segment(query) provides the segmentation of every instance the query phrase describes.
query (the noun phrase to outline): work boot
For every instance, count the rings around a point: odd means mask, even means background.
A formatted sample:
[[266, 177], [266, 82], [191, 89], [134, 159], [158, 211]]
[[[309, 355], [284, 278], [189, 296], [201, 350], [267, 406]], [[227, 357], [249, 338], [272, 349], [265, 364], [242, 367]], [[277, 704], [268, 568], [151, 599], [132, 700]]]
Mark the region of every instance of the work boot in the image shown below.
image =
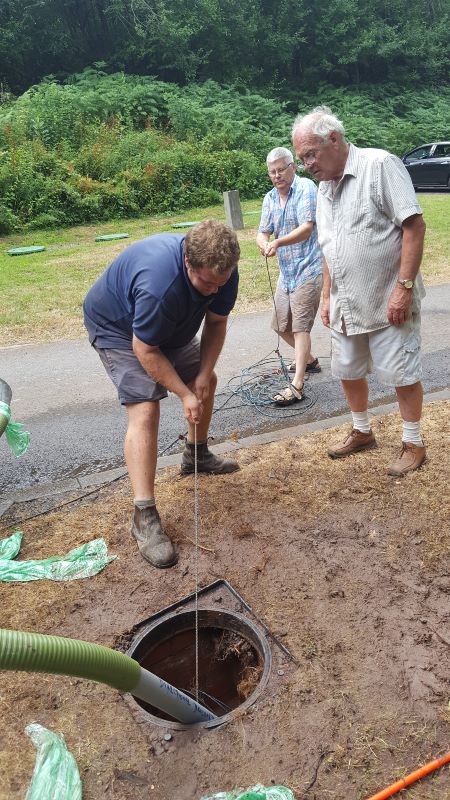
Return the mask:
[[[197, 443], [197, 470], [199, 473], [220, 474], [230, 473], [240, 469], [239, 465], [236, 460], [223, 458], [217, 456], [208, 449], [207, 442]], [[187, 441], [182, 455], [181, 470], [182, 474], [191, 474], [195, 472], [195, 444]]]
[[350, 433], [343, 442], [328, 449], [328, 455], [333, 459], [344, 457], [353, 453], [367, 449], [377, 447], [377, 443], [372, 431], [365, 433], [353, 428]]
[[140, 553], [149, 563], [158, 568], [163, 568], [170, 567], [175, 564], [177, 560], [177, 556], [171, 541], [163, 529], [159, 515], [155, 505], [142, 509], [135, 506], [133, 522], [131, 532], [137, 542]]
[[402, 449], [399, 458], [388, 468], [388, 474], [398, 477], [402, 477], [407, 473], [421, 467], [426, 457], [426, 450], [425, 446], [418, 446], [412, 443], [404, 442], [402, 444]]

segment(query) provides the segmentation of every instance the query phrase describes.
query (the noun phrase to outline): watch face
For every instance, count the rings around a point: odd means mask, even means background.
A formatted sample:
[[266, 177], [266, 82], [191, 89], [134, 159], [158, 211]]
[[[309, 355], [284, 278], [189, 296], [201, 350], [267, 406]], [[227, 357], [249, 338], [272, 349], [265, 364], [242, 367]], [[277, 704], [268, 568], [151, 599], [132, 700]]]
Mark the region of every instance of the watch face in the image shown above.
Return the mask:
[[411, 289], [413, 286], [414, 285], [412, 280], [406, 280], [402, 282], [406, 289]]

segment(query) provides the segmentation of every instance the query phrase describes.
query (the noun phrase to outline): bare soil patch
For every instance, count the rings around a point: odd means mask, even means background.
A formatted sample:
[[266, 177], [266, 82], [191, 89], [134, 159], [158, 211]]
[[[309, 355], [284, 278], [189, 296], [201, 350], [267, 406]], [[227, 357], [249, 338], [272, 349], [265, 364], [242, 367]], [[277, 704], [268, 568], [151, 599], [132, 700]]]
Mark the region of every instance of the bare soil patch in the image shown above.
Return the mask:
[[[400, 423], [397, 414], [373, 420], [380, 448], [337, 462], [328, 460], [325, 447], [331, 438], [343, 436], [343, 428], [238, 451], [241, 471], [230, 476], [200, 477], [201, 544], [200, 571], [202, 585], [225, 577], [297, 658], [299, 666], [289, 665], [247, 712], [221, 728], [205, 731], [174, 731], [172, 741], [164, 741], [164, 728], [140, 725], [120, 694], [99, 684], [65, 677], [11, 673], [2, 674], [1, 705], [0, 799], [23, 798], [34, 766], [35, 752], [23, 729], [33, 720], [63, 734], [80, 767], [85, 800], [197, 800], [204, 794], [256, 783], [280, 783], [291, 787], [298, 800], [362, 800], [449, 748], [450, 598], [450, 546], [448, 496], [447, 432], [443, 428], [450, 404], [438, 403], [425, 408], [424, 429], [430, 457], [422, 469], [400, 481], [386, 475], [385, 468], [395, 454], [400, 438]], [[1, 626], [74, 637], [115, 647], [137, 622], [194, 590], [193, 481], [173, 467], [158, 474], [158, 506], [181, 555], [177, 566], [167, 571], [154, 570], [141, 559], [129, 534], [131, 495], [127, 479], [67, 506], [24, 523], [22, 559], [56, 555], [101, 534], [119, 558], [93, 579], [63, 583], [40, 582], [0, 586]], [[409, 800], [450, 800], [449, 770], [445, 768], [400, 795]], [[4, 530], [14, 520], [42, 510], [39, 504], [16, 506], [2, 520]]]

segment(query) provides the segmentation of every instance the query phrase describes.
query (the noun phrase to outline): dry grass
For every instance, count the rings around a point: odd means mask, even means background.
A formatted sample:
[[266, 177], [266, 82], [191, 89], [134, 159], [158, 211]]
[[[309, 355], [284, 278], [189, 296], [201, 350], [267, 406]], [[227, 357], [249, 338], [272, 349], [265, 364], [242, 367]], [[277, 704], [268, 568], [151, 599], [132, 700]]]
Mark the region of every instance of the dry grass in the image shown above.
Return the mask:
[[[205, 583], [223, 575], [239, 590], [245, 574], [253, 608], [303, 661], [294, 684], [258, 705], [257, 736], [248, 718], [220, 733], [220, 743], [242, 735], [263, 748], [263, 752], [226, 751], [236, 760], [255, 759], [263, 775], [265, 752], [278, 761], [279, 742], [271, 746], [269, 732], [286, 730], [273, 725], [278, 720], [288, 721], [296, 712], [309, 685], [317, 686], [313, 704], [301, 706], [300, 732], [307, 714], [314, 729], [316, 717], [332, 707], [334, 715], [322, 718], [340, 723], [324, 732], [322, 741], [333, 744], [322, 760], [311, 750], [308, 771], [291, 773], [287, 784], [303, 799], [304, 789], [319, 764], [321, 774], [332, 772], [334, 789], [321, 794], [321, 800], [344, 800], [338, 784], [352, 778], [365, 788], [379, 786], [409, 772], [440, 752], [443, 735], [436, 720], [445, 721], [446, 709], [434, 707], [436, 723], [418, 716], [407, 718], [399, 737], [394, 713], [391, 720], [376, 710], [371, 722], [350, 715], [347, 693], [355, 699], [355, 687], [337, 682], [332, 687], [327, 680], [323, 630], [332, 623], [329, 619], [299, 621], [301, 591], [286, 594], [282, 574], [276, 572], [275, 561], [289, 545], [285, 535], [284, 520], [295, 520], [295, 531], [314, 531], [321, 520], [339, 519], [349, 509], [361, 508], [361, 518], [371, 521], [366, 535], [383, 538], [383, 557], [392, 567], [392, 576], [408, 574], [407, 552], [413, 538], [414, 555], [428, 576], [444, 576], [443, 564], [450, 558], [449, 510], [443, 501], [448, 492], [448, 473], [441, 455], [446, 452], [448, 433], [444, 428], [450, 402], [426, 405], [423, 426], [430, 456], [423, 468], [401, 481], [387, 476], [384, 469], [398, 447], [401, 432], [398, 414], [373, 419], [380, 448], [335, 463], [324, 454], [329, 440], [344, 436], [344, 427], [237, 451], [241, 472], [213, 479], [200, 476], [200, 544], [215, 551], [201, 555], [201, 575]], [[0, 626], [83, 638], [110, 646], [137, 621], [192, 590], [193, 482], [175, 467], [158, 472], [157, 491], [159, 510], [180, 552], [180, 570], [153, 571], [138, 557], [128, 535], [131, 497], [128, 480], [120, 481], [66, 507], [23, 523], [24, 539], [20, 558], [40, 558], [58, 554], [100, 535], [119, 558], [93, 579], [60, 584], [47, 581], [0, 586]], [[7, 778], [8, 793], [0, 786], [0, 800], [21, 797], [34, 763], [34, 752], [22, 730], [31, 719], [63, 732], [83, 774], [87, 797], [98, 799], [112, 796], [104, 784], [119, 763], [121, 769], [147, 770], [171, 780], [171, 771], [164, 773], [165, 762], [151, 756], [143, 727], [135, 724], [124, 704], [105, 686], [43, 675], [4, 675], [0, 705], [6, 728], [0, 756], [0, 769]], [[404, 796], [416, 800], [446, 800], [441, 775], [409, 790]], [[203, 767], [215, 758], [207, 739], [198, 740], [194, 749]], [[293, 763], [308, 750], [309, 741], [298, 752], [292, 729], [283, 741], [283, 756], [291, 747]], [[27, 517], [32, 510], [27, 504], [10, 512]], [[183, 764], [184, 750], [179, 749], [170, 765]], [[236, 762], [230, 761], [229, 785], [235, 780]], [[168, 796], [160, 786], [154, 797], [165, 800]], [[130, 797], [118, 788], [114, 796], [121, 800]], [[286, 777], [283, 766], [272, 774]], [[370, 792], [351, 796], [360, 800]]]

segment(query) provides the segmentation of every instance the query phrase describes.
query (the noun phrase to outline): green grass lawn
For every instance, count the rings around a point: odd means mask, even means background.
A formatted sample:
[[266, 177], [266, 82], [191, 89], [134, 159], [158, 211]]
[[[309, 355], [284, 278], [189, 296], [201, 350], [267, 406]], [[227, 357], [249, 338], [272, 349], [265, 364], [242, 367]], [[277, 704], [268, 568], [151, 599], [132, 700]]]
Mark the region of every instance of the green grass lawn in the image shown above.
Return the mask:
[[[97, 277], [120, 252], [133, 241], [158, 232], [184, 232], [171, 227], [175, 223], [200, 220], [210, 217], [224, 219], [223, 207], [218, 205], [208, 208], [192, 209], [184, 214], [117, 221], [15, 235], [0, 239], [0, 346], [30, 342], [41, 342], [64, 338], [77, 338], [85, 335], [81, 309], [84, 296]], [[240, 291], [236, 310], [242, 312], [271, 307], [271, 295], [266, 265], [255, 244], [256, 229], [259, 221], [259, 212], [262, 203], [258, 200], [242, 202], [245, 230], [238, 232], [241, 248], [240, 275]], [[427, 237], [422, 271], [427, 284], [449, 282], [450, 278], [448, 221], [450, 209], [450, 195], [420, 194], [419, 198], [427, 224]], [[43, 245], [50, 249], [33, 255], [9, 256], [6, 252], [9, 248], [30, 245]], [[97, 235], [126, 231], [130, 238], [106, 242], [94, 242]], [[271, 284], [275, 286], [278, 269], [276, 259], [270, 259]]]

